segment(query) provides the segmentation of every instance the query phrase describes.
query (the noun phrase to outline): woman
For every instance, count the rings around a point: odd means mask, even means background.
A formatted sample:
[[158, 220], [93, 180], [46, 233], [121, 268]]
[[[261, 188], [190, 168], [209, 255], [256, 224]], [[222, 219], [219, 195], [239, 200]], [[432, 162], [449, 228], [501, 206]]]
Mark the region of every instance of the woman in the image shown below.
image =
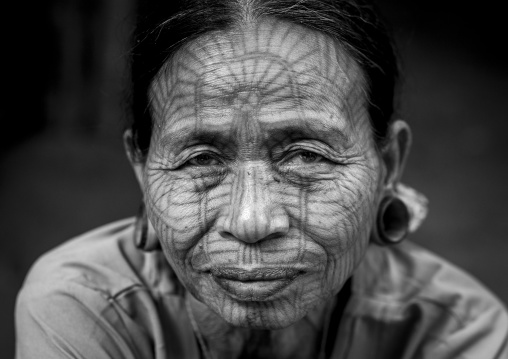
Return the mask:
[[143, 193], [143, 205], [137, 218], [113, 223], [70, 241], [41, 258], [32, 269], [17, 300], [17, 358], [464, 358], [508, 358], [508, 318], [502, 305], [489, 292], [460, 270], [409, 242], [400, 243], [409, 231], [415, 230], [425, 213], [424, 198], [399, 183], [410, 144], [410, 129], [404, 121], [395, 118], [393, 108], [397, 66], [390, 40], [371, 7], [358, 0], [236, 0], [145, 3], [141, 9], [132, 53], [133, 119], [124, 136], [128, 155]]

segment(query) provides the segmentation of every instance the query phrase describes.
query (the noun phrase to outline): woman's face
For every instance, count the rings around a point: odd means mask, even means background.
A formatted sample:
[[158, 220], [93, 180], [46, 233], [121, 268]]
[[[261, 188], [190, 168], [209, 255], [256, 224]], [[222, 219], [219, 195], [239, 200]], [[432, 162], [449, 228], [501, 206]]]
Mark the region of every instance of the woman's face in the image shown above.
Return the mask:
[[166, 257], [181, 281], [194, 296], [232, 325], [257, 328], [281, 328], [294, 323], [315, 307], [337, 293], [358, 264], [366, 250], [381, 187], [381, 163], [374, 144], [368, 117], [364, 78], [357, 64], [331, 39], [317, 32], [284, 22], [267, 21], [239, 31], [206, 36], [192, 42], [178, 51], [156, 78], [151, 87], [154, 128], [148, 157], [143, 170], [143, 185], [148, 214], [160, 239]]

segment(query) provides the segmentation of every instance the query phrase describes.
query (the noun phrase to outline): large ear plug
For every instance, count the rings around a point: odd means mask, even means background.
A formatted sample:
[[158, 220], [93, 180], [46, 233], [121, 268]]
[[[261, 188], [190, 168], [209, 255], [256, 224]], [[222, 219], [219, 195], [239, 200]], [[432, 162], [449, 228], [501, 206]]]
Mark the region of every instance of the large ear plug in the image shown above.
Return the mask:
[[411, 220], [409, 211], [405, 203], [395, 195], [391, 194], [386, 196], [381, 200], [377, 214], [376, 227], [371, 235], [374, 242], [380, 245], [390, 245], [400, 243], [407, 235], [409, 231], [409, 225]]
[[153, 227], [147, 218], [145, 206], [144, 202], [142, 202], [138, 214], [136, 218], [134, 235], [135, 239], [135, 243], [138, 248], [146, 252], [149, 252], [161, 249], [160, 243]]

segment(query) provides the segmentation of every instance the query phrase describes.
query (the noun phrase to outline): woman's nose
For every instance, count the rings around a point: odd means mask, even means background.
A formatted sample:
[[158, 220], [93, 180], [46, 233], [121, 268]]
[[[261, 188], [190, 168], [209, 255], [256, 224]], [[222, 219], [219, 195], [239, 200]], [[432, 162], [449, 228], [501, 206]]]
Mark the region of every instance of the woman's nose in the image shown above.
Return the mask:
[[289, 225], [289, 221], [287, 216], [280, 207], [277, 209], [275, 204], [271, 201], [269, 188], [267, 181], [263, 179], [264, 175], [259, 168], [251, 167], [241, 170], [235, 179], [232, 187], [231, 198], [229, 206], [224, 217], [218, 221], [218, 231], [224, 237], [233, 237], [247, 243], [254, 243], [272, 238], [283, 236], [288, 233]]

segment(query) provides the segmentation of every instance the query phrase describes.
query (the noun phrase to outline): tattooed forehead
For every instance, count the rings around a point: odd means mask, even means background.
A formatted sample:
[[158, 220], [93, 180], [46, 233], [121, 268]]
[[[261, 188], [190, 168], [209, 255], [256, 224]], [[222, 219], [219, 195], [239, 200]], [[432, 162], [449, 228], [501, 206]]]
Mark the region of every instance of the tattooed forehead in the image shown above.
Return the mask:
[[364, 83], [361, 71], [353, 59], [334, 41], [324, 34], [285, 22], [277, 21], [266, 21], [238, 31], [209, 34], [189, 44], [177, 52], [176, 56], [170, 60], [156, 78], [151, 87], [152, 113], [158, 127], [174, 130], [188, 125], [190, 121], [196, 121], [202, 125], [213, 126], [230, 123], [235, 120], [253, 118], [262, 123], [274, 123], [286, 119], [319, 118], [332, 121], [336, 126], [344, 128], [353, 121], [365, 104]]

